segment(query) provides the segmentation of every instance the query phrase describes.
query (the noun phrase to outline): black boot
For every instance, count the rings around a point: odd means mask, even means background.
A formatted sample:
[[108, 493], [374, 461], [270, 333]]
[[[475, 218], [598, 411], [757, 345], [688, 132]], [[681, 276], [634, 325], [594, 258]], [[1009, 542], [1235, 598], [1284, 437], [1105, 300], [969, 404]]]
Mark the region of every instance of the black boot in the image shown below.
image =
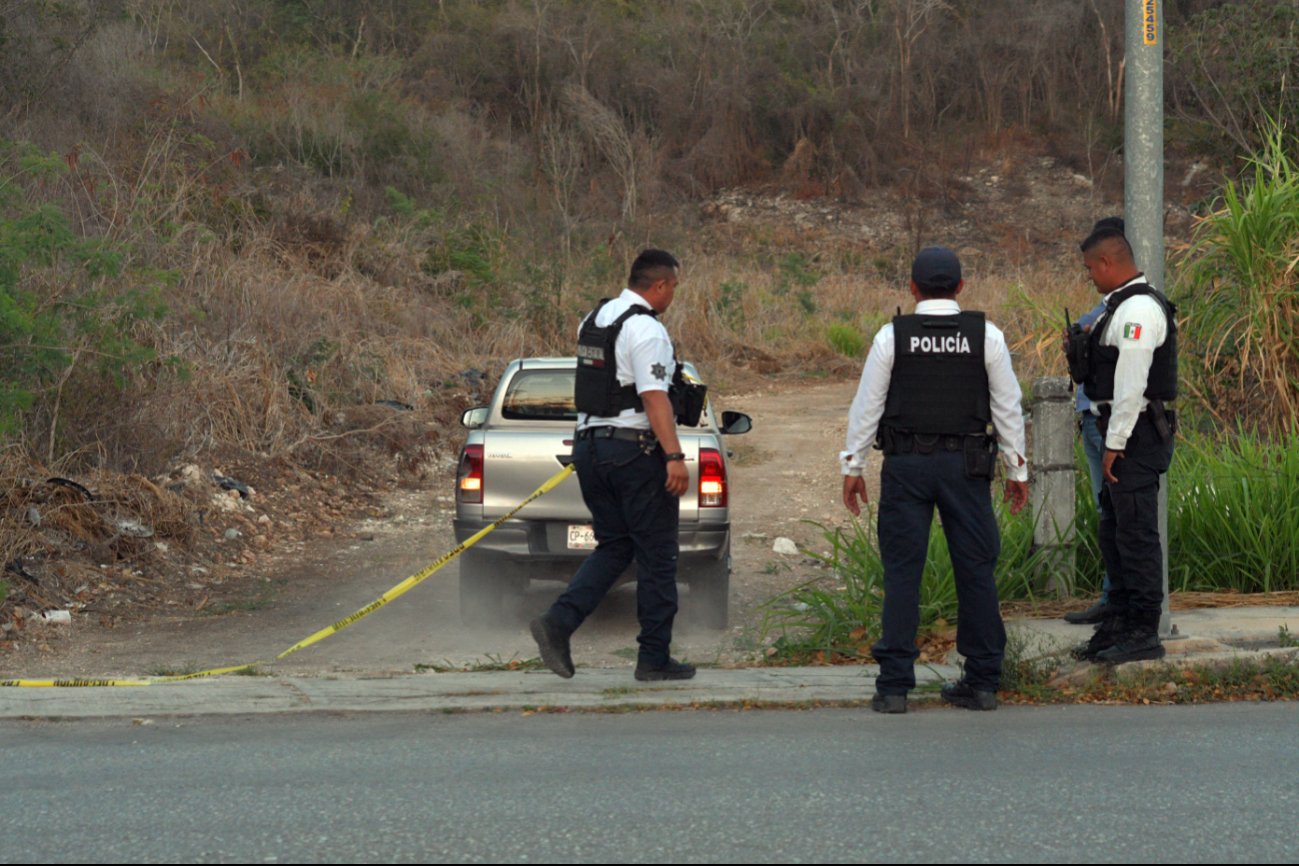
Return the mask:
[[968, 684], [963, 676], [958, 682], [943, 685], [940, 692], [941, 698], [948, 703], [958, 707], [979, 711], [994, 711], [998, 705], [995, 691], [987, 691], [975, 689]]
[[667, 662], [661, 665], [652, 665], [639, 658], [634, 673], [634, 678], [638, 681], [658, 681], [691, 679], [695, 676], [696, 668], [691, 664], [669, 658]]
[[1162, 659], [1165, 655], [1166, 651], [1158, 636], [1158, 630], [1161, 614], [1159, 610], [1149, 611], [1143, 610], [1130, 613], [1130, 626], [1111, 647], [1098, 653], [1095, 660], [1101, 663], [1115, 665], [1133, 661]]
[[1096, 628], [1089, 641], [1075, 646], [1069, 652], [1076, 660], [1092, 662], [1096, 661], [1100, 653], [1113, 647], [1128, 629], [1128, 620], [1127, 611], [1111, 607], [1107, 616]]
[[1064, 621], [1073, 624], [1096, 624], [1103, 621], [1110, 611], [1110, 606], [1103, 601], [1098, 601], [1085, 611], [1069, 613], [1063, 616]]
[[570, 643], [570, 632], [549, 612], [531, 621], [530, 630], [538, 645], [542, 660], [552, 672], [564, 678], [574, 677], [574, 666], [571, 658]]

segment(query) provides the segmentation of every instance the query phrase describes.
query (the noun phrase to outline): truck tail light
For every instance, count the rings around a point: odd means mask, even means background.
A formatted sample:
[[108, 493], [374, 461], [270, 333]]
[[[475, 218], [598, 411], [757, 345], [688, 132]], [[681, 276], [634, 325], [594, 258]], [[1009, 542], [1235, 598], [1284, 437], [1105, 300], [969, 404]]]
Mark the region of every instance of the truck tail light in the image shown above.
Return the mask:
[[718, 449], [704, 448], [700, 450], [699, 489], [699, 507], [725, 507], [728, 503], [726, 470], [721, 453]]
[[459, 464], [457, 486], [459, 498], [462, 503], [483, 503], [483, 459], [484, 451], [482, 445], [466, 445]]

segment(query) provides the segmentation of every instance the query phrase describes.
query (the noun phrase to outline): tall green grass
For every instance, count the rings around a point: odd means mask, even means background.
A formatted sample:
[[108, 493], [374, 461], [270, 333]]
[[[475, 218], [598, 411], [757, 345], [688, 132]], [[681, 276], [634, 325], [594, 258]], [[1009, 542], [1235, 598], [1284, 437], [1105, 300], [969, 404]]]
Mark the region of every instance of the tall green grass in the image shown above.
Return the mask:
[[[1264, 592], [1299, 590], [1299, 441], [1270, 440], [1242, 431], [1219, 437], [1193, 431], [1179, 438], [1169, 479], [1170, 590]], [[822, 577], [798, 586], [764, 604], [763, 640], [776, 636], [775, 647], [795, 656], [821, 652], [854, 656], [879, 633], [884, 576], [872, 516], [823, 533], [832, 550], [821, 558], [843, 583], [843, 588], [829, 588]], [[1051, 574], [1047, 552], [1033, 548], [1033, 517], [1028, 510], [1013, 516], [997, 502], [996, 506], [1003, 547], [996, 571], [1001, 600], [1033, 600], [1044, 596]], [[1082, 596], [1098, 594], [1105, 574], [1098, 544], [1098, 512], [1092, 501], [1086, 461], [1080, 445], [1077, 451], [1077, 514], [1075, 520], [1075, 591]], [[921, 590], [921, 630], [943, 620], [955, 622], [957, 610], [954, 577], [945, 536], [936, 522], [932, 528]]]
[[[832, 549], [828, 555], [818, 556], [844, 584], [842, 589], [826, 589], [819, 578], [796, 587], [764, 604], [763, 640], [777, 633], [776, 648], [798, 655], [819, 652], [858, 655], [861, 643], [879, 634], [883, 589], [883, 571], [872, 513], [867, 521], [853, 520], [848, 526], [822, 532]], [[1033, 522], [1028, 510], [1012, 516], [998, 501], [995, 505], [1001, 530], [1002, 550], [997, 569], [998, 594], [1002, 600], [1034, 599], [1050, 576], [1047, 568], [1050, 552], [1033, 548]], [[955, 623], [957, 610], [956, 586], [946, 538], [936, 521], [931, 529], [928, 554], [921, 585], [920, 608], [922, 631], [943, 619]]]
[[1295, 141], [1275, 126], [1260, 151], [1248, 161], [1251, 169], [1240, 184], [1228, 183], [1214, 211], [1197, 226], [1196, 242], [1188, 252], [1177, 290], [1185, 321], [1186, 374], [1189, 390], [1207, 406], [1221, 424], [1230, 417], [1270, 431], [1296, 434], [1299, 415], [1299, 276], [1294, 269], [1299, 253], [1299, 167], [1292, 157]]
[[1179, 442], [1169, 480], [1170, 587], [1175, 591], [1209, 591], [1268, 592], [1299, 589], [1299, 443], [1289, 439], [1271, 440], [1240, 430], [1219, 440], [1195, 433]]

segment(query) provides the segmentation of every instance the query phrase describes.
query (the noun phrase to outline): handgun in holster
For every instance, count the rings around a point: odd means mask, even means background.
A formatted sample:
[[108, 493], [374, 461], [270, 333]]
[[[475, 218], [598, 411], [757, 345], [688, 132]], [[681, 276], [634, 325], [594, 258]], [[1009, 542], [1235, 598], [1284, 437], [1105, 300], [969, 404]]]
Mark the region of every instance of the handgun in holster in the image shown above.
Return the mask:
[[966, 475], [969, 479], [990, 481], [995, 478], [996, 462], [998, 449], [996, 437], [991, 435], [975, 435], [965, 437], [963, 452]]
[[1172, 439], [1176, 430], [1176, 417], [1175, 412], [1166, 409], [1164, 402], [1160, 400], [1150, 400], [1146, 411], [1151, 422], [1162, 442], [1167, 443]]

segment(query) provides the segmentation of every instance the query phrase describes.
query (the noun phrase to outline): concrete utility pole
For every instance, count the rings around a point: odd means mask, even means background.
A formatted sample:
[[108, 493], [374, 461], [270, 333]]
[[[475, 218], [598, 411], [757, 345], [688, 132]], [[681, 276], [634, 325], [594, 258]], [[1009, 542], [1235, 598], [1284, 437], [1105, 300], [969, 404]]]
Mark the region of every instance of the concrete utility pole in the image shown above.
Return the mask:
[[1034, 547], [1051, 551], [1043, 566], [1050, 576], [1045, 589], [1062, 597], [1072, 595], [1075, 587], [1075, 549], [1076, 485], [1075, 446], [1076, 436], [1074, 402], [1070, 380], [1066, 377], [1044, 377], [1036, 380], [1033, 386], [1032, 421], [1032, 458], [1030, 490], [1033, 516], [1035, 520]]
[[[1153, 286], [1166, 292], [1164, 272], [1164, 111], [1163, 62], [1165, 39], [1163, 8], [1165, 0], [1126, 0], [1125, 75], [1125, 189], [1124, 206], [1125, 232], [1133, 248], [1137, 263]], [[1164, 607], [1160, 627], [1161, 634], [1168, 634], [1170, 623], [1168, 589], [1169, 578], [1168, 505], [1167, 476], [1160, 478], [1159, 523], [1163, 554]]]

